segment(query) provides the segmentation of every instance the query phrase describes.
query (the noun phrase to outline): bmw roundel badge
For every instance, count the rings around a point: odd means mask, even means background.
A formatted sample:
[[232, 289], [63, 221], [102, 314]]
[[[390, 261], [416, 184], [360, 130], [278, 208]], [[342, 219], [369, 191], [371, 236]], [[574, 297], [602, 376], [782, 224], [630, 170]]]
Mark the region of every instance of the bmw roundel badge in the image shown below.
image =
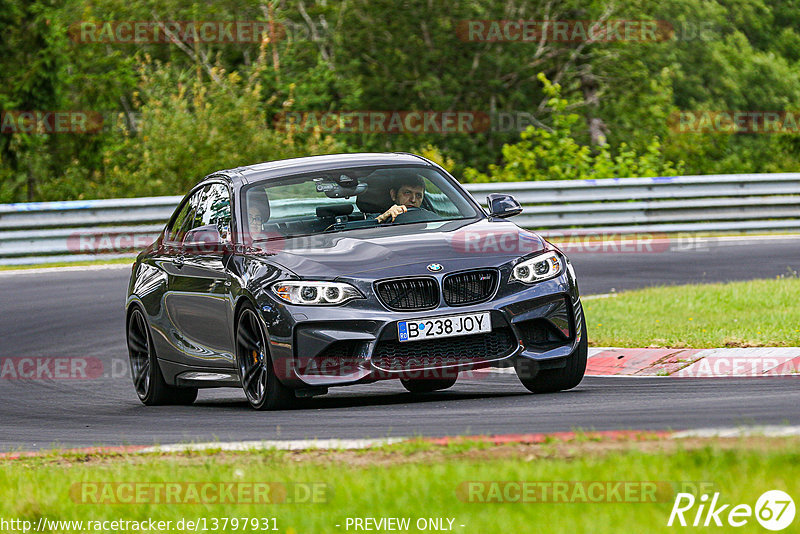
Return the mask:
[[442, 270], [443, 266], [440, 264], [436, 263], [432, 263], [427, 266], [427, 269], [432, 272], [438, 272]]

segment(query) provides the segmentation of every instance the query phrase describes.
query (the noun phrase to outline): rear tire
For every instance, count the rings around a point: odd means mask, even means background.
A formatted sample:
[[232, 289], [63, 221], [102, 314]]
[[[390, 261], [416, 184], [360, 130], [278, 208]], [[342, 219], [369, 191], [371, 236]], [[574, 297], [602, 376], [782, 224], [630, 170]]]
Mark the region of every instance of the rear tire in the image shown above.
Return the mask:
[[137, 395], [142, 403], [148, 406], [165, 405], [185, 405], [192, 404], [196, 399], [198, 392], [197, 388], [180, 388], [166, 384], [161, 371], [144, 314], [137, 306], [130, 314], [127, 325], [127, 341], [131, 374]]
[[280, 382], [275, 373], [269, 351], [265, 329], [255, 310], [250, 304], [246, 304], [241, 310], [236, 325], [236, 351], [237, 367], [243, 390], [252, 408], [259, 410], [273, 410], [289, 407], [295, 400], [294, 391]]
[[427, 393], [447, 389], [451, 387], [456, 383], [457, 377], [452, 378], [432, 379], [401, 379], [401, 383], [405, 389], [412, 393]]
[[566, 364], [563, 368], [538, 370], [535, 374], [530, 373], [530, 362], [525, 362], [518, 359], [515, 363], [516, 373], [521, 383], [530, 391], [534, 393], [549, 393], [571, 389], [575, 387], [582, 381], [586, 367], [588, 352], [588, 339], [586, 326], [584, 317], [581, 329], [581, 339], [576, 349], [566, 359]]

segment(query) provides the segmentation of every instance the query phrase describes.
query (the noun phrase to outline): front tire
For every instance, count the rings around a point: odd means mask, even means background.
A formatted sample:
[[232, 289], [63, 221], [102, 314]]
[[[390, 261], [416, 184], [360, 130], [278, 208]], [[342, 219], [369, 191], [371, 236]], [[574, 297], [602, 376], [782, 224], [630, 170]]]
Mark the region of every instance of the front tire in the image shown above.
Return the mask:
[[141, 310], [137, 307], [130, 314], [127, 326], [127, 342], [131, 374], [137, 395], [142, 403], [148, 406], [163, 405], [185, 405], [192, 404], [196, 399], [198, 392], [197, 388], [179, 388], [166, 384], [159, 366], [147, 323]]
[[515, 369], [520, 382], [530, 391], [534, 393], [549, 393], [571, 389], [577, 386], [582, 380], [585, 372], [588, 354], [588, 340], [585, 317], [582, 322], [581, 337], [577, 348], [567, 357], [565, 366], [557, 369], [546, 369], [531, 373], [530, 363], [518, 359], [515, 363]]
[[244, 392], [252, 408], [259, 410], [273, 410], [288, 407], [295, 398], [293, 390], [289, 389], [279, 381], [274, 371], [269, 352], [265, 330], [255, 310], [251, 305], [247, 304], [242, 309], [237, 322], [236, 335], [236, 355], [240, 381]]

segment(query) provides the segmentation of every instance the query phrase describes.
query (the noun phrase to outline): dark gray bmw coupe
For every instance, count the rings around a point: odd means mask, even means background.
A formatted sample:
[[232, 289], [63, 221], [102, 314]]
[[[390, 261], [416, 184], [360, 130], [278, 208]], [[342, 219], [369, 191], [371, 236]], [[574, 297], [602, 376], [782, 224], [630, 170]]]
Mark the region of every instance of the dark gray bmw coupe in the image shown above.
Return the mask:
[[325, 394], [329, 387], [397, 379], [411, 392], [431, 392], [453, 386], [460, 372], [487, 367], [514, 367], [522, 384], [532, 392], [552, 392], [576, 387], [584, 375], [587, 355], [587, 336], [575, 274], [566, 255], [544, 239], [505, 220], [523, 210], [509, 195], [488, 195], [488, 214], [448, 172], [421, 156], [397, 153], [330, 155], [271, 162], [215, 172], [196, 185], [182, 201], [157, 240], [136, 257], [127, 295], [127, 342], [134, 387], [144, 405], [193, 403], [200, 387], [241, 387], [253, 409], [272, 409], [291, 406], [297, 398]]

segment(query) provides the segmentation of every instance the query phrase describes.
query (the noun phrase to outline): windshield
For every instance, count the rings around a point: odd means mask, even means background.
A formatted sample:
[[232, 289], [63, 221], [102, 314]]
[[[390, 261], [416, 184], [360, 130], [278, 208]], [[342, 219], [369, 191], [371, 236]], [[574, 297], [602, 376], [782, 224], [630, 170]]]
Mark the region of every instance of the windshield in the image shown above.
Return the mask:
[[255, 241], [368, 228], [374, 228], [424, 222], [435, 222], [474, 218], [479, 215], [472, 203], [440, 172], [429, 167], [407, 166], [346, 168], [282, 179], [272, 179], [249, 186], [243, 193], [243, 213], [246, 223], [246, 234]]

